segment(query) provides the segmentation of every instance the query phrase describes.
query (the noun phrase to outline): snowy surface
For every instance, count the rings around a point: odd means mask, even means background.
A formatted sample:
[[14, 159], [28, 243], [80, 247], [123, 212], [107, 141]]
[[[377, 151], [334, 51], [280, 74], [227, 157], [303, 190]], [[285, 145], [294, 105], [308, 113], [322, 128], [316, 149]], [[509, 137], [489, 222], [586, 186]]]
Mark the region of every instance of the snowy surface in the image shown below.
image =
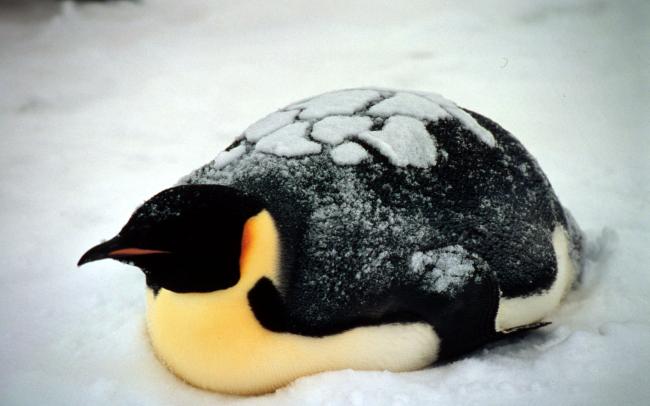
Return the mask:
[[[335, 1], [316, 6], [294, 0], [280, 7], [265, 1], [221, 4], [204, 1], [147, 0], [80, 7], [54, 2], [0, 2], [0, 214], [1, 233], [0, 404], [354, 404], [518, 405], [523, 404], [647, 404], [650, 393], [650, 182], [648, 37], [649, 5], [644, 1], [554, 0], [543, 2], [390, 2], [378, 7], [375, 2]], [[172, 376], [152, 355], [144, 329], [144, 276], [135, 269], [105, 261], [77, 270], [74, 265], [85, 249], [117, 232], [138, 204], [214, 157], [252, 122], [289, 102], [331, 89], [376, 86], [438, 92], [466, 107], [492, 118], [518, 137], [537, 158], [561, 199], [588, 234], [589, 259], [580, 290], [574, 291], [549, 325], [523, 339], [503, 342], [447, 365], [411, 373], [340, 371], [304, 378], [274, 394], [251, 399], [227, 397], [194, 389]], [[332, 114], [348, 114], [368, 101], [367, 95], [343, 102], [344, 111], [328, 111], [314, 103], [302, 112], [313, 119]]]

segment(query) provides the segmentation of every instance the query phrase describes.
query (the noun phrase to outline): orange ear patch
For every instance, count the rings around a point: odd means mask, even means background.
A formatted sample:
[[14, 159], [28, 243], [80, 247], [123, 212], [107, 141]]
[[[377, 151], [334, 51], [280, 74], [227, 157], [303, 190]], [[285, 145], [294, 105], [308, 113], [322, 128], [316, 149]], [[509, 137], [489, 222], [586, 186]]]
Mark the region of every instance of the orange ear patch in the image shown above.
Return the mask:
[[260, 213], [248, 219], [243, 226], [241, 242], [241, 249], [239, 261], [240, 269], [240, 284], [243, 283], [250, 288], [262, 277], [266, 277], [277, 283], [278, 276], [279, 254], [280, 247], [278, 234], [272, 217], [268, 211], [262, 210]]
[[255, 231], [255, 222], [254, 218], [249, 218], [245, 223], [243, 229], [241, 245], [240, 262], [240, 270], [244, 269], [244, 265], [250, 255], [250, 250], [254, 235]]
[[169, 251], [157, 250], [152, 249], [130, 248], [123, 248], [125, 249], [120, 249], [113, 251], [108, 254], [109, 257], [116, 256], [130, 256], [145, 255], [156, 254], [169, 253]]

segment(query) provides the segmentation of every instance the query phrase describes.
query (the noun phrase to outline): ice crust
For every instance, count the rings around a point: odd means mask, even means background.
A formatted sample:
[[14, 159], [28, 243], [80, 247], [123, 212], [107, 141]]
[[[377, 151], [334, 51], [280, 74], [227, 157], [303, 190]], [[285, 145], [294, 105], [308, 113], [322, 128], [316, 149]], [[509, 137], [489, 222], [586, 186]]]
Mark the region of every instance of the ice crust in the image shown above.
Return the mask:
[[473, 133], [482, 141], [491, 147], [496, 146], [496, 141], [492, 133], [483, 127], [468, 113], [459, 107], [453, 102], [436, 93], [430, 92], [416, 92], [416, 94], [428, 99], [434, 103], [435, 103], [445, 110], [451, 115], [462, 123], [464, 127]]
[[425, 120], [436, 121], [442, 118], [450, 117], [450, 114], [440, 106], [423, 97], [416, 94], [400, 92], [391, 97], [380, 102], [371, 107], [368, 111], [369, 114], [384, 117], [390, 117], [397, 114], [411, 116], [421, 120]]
[[448, 112], [461, 122], [465, 128], [469, 130], [473, 133], [482, 141], [489, 146], [492, 147], [496, 146], [496, 141], [492, 133], [483, 127], [468, 113], [455, 105], [451, 104], [452, 105], [446, 105], [445, 108]]
[[245, 145], [239, 145], [234, 148], [230, 150], [225, 150], [219, 153], [214, 160], [213, 164], [216, 169], [220, 169], [235, 161], [243, 155], [246, 151]]
[[329, 116], [315, 123], [311, 135], [313, 139], [332, 145], [337, 145], [341, 143], [347, 138], [353, 136], [370, 129], [373, 124], [373, 120], [369, 117], [365, 116]]
[[331, 115], [351, 115], [372, 101], [380, 98], [380, 93], [374, 90], [364, 89], [356, 89], [352, 90], [344, 90], [327, 93], [310, 99], [300, 103], [287, 107], [291, 109], [299, 108], [303, 109], [299, 115], [300, 119], [313, 119], [322, 118]]
[[346, 142], [332, 149], [330, 153], [334, 162], [339, 165], [355, 165], [370, 157], [369, 153], [360, 145], [358, 143], [350, 142]]
[[435, 139], [429, 134], [421, 121], [410, 117], [402, 116], [391, 116], [387, 121], [382, 130], [376, 131], [370, 131], [360, 134], [358, 138], [373, 146], [385, 156], [395, 165], [402, 167], [410, 165], [416, 167], [424, 168], [435, 165], [437, 154], [435, 143]]
[[[364, 143], [385, 157], [394, 165], [401, 167], [412, 166], [422, 168], [433, 166], [437, 163], [437, 152], [435, 134], [429, 133], [425, 126], [443, 120], [456, 119], [476, 136], [478, 140], [492, 147], [497, 145], [493, 135], [479, 124], [473, 117], [448, 100], [437, 94], [383, 89], [350, 89], [326, 93], [291, 105], [280, 111], [271, 114], [251, 125], [244, 133], [245, 140], [255, 145], [254, 150], [285, 157], [297, 157], [321, 153], [323, 145], [336, 146], [349, 139]], [[357, 159], [347, 159], [351, 149], [347, 147], [329, 154], [335, 162], [344, 165], [354, 165], [366, 161], [365, 157]]]
[[253, 142], [257, 142], [263, 137], [293, 122], [299, 111], [297, 110], [290, 110], [288, 111], [280, 111], [272, 113], [249, 126], [244, 132], [244, 134], [247, 140]]
[[307, 128], [310, 123], [304, 122], [297, 122], [292, 124], [287, 125], [263, 138], [255, 145], [255, 150], [284, 157], [296, 157], [320, 153], [322, 148], [321, 144], [309, 140], [305, 137]]

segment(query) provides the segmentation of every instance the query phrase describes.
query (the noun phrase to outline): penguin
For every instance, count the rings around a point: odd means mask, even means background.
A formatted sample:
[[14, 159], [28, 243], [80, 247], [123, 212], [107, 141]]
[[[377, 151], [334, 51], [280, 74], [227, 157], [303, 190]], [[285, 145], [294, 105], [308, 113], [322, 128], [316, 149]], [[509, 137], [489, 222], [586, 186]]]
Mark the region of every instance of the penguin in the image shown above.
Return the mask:
[[338, 369], [410, 371], [452, 360], [510, 334], [542, 327], [573, 285], [580, 274], [583, 242], [579, 226], [560, 202], [538, 164], [517, 139], [493, 121], [433, 93], [373, 88], [338, 90], [296, 102], [255, 122], [215, 159], [181, 179], [178, 184], [155, 195], [138, 208], [116, 236], [86, 251], [77, 265], [109, 258], [141, 268], [147, 284], [147, 328], [154, 353], [173, 373], [194, 386], [223, 393], [253, 395], [274, 391], [303, 376]]

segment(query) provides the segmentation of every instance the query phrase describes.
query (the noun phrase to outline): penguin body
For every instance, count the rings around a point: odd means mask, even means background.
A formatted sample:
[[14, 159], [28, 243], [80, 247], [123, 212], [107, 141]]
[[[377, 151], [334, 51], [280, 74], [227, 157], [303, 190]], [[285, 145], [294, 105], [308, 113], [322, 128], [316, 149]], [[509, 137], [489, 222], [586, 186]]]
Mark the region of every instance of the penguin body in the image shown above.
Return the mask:
[[229, 393], [252, 394], [271, 391], [307, 374], [340, 368], [412, 370], [458, 356], [514, 331], [539, 327], [558, 304], [575, 279], [580, 267], [581, 233], [569, 214], [564, 210], [537, 163], [516, 139], [490, 120], [434, 94], [380, 89], [354, 89], [329, 93], [296, 103], [256, 122], [216, 159], [182, 179], [179, 186], [162, 192], [140, 207], [117, 237], [90, 250], [79, 263], [109, 257], [133, 263], [145, 271], [148, 287], [148, 327], [155, 353], [172, 371], [196, 386]]

